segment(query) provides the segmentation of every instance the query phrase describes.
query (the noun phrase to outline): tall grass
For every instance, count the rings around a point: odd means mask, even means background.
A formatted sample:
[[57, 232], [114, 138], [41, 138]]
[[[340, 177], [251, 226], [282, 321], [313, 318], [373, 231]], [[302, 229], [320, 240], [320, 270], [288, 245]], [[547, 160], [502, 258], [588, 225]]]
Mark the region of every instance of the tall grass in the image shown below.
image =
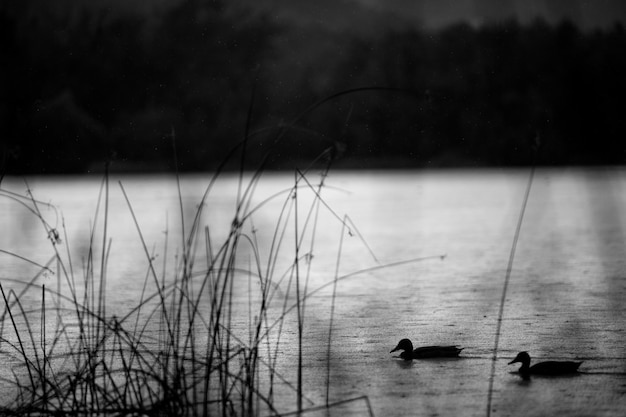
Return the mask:
[[487, 417], [491, 417], [495, 377], [496, 364], [498, 357], [499, 344], [504, 316], [508, 289], [513, 267], [518, 243], [521, 232], [526, 209], [527, 208], [534, 179], [536, 167], [535, 163], [537, 154], [541, 145], [541, 139], [538, 133], [531, 147], [531, 165], [523, 199], [517, 221], [510, 251], [500, 299], [492, 354], [487, 395], [486, 414]]
[[[36, 199], [16, 196], [3, 192], [4, 196], [26, 206], [41, 223], [50, 238], [54, 254], [48, 265], [39, 265], [40, 272], [17, 293], [17, 282], [0, 284], [4, 305], [0, 335], [3, 353], [17, 357], [20, 366], [14, 373], [15, 403], [6, 405], [5, 412], [23, 414], [120, 414], [135, 413], [173, 415], [257, 415], [261, 412], [278, 413], [273, 399], [277, 381], [293, 391], [296, 409], [305, 409], [302, 375], [302, 346], [309, 279], [313, 265], [315, 238], [323, 181], [315, 187], [304, 179], [305, 173], [297, 171], [293, 187], [271, 198], [283, 200], [267, 258], [263, 260], [253, 223], [253, 213], [269, 201], [252, 206], [254, 182], [248, 185], [239, 200], [226, 239], [216, 244], [209, 226], [201, 227], [201, 213], [197, 213], [187, 232], [183, 223], [180, 250], [175, 266], [157, 265], [154, 251], [149, 249], [129, 194], [122, 183], [118, 184], [136, 228], [137, 236], [143, 247], [146, 276], [135, 307], [122, 316], [111, 314], [108, 301], [116, 291], [107, 287], [111, 241], [108, 235], [110, 178], [104, 178], [82, 276], [76, 276], [69, 240], [54, 237], [59, 233], [47, 223]], [[276, 370], [292, 307], [296, 309], [297, 331], [297, 379], [291, 382]], [[236, 288], [248, 287], [248, 328], [242, 332], [238, 321], [242, 313]], [[27, 294], [39, 291], [40, 304], [36, 308], [23, 304]], [[57, 279], [57, 285], [51, 288], [38, 279], [46, 272]], [[302, 206], [306, 191], [313, 196], [311, 206]], [[276, 270], [286, 257], [292, 259], [285, 270]], [[162, 253], [165, 260], [168, 250], [166, 241]], [[242, 254], [248, 257], [243, 268]]]
[[[330, 401], [330, 354], [334, 316], [329, 320], [326, 390], [325, 404], [317, 405], [304, 390], [303, 355], [307, 322], [307, 301], [322, 290], [332, 286], [331, 312], [334, 308], [337, 283], [373, 268], [340, 275], [342, 244], [337, 251], [335, 274], [330, 274], [325, 283], [312, 288], [320, 213], [330, 217], [338, 227], [340, 243], [348, 235], [357, 237], [370, 257], [374, 269], [393, 265], [380, 265], [349, 217], [337, 215], [324, 199], [325, 179], [336, 151], [332, 142], [313, 163], [325, 162], [320, 170], [295, 169], [292, 186], [258, 202], [255, 193], [271, 151], [248, 176], [243, 168], [246, 148], [254, 134], [247, 124], [244, 138], [231, 155], [242, 152], [236, 203], [227, 235], [216, 241], [212, 227], [203, 223], [209, 197], [223, 167], [210, 178], [192, 219], [185, 219], [180, 177], [176, 175], [180, 208], [180, 237], [172, 266], [168, 229], [161, 251], [149, 247], [133, 204], [133, 198], [120, 181], [117, 186], [124, 199], [143, 250], [145, 277], [135, 306], [125, 313], [112, 310], [109, 268], [112, 240], [109, 235], [111, 179], [107, 173], [102, 180], [94, 222], [90, 229], [90, 243], [81, 268], [77, 268], [64, 223], [60, 229], [48, 222], [41, 209], [57, 209], [36, 199], [29, 191], [25, 197], [0, 188], [0, 195], [32, 213], [49, 237], [53, 255], [44, 266], [24, 256], [3, 249], [2, 253], [37, 266], [38, 272], [30, 279], [0, 280], [3, 308], [0, 318], [0, 353], [18, 365], [4, 383], [11, 386], [15, 397], [0, 410], [9, 415], [123, 415], [248, 416], [299, 413], [362, 400], [372, 415], [368, 397]], [[270, 203], [280, 202], [270, 243], [260, 242], [254, 221], [255, 213]], [[273, 141], [278, 144], [302, 117], [329, 100], [364, 89], [342, 92], [314, 104], [290, 123], [277, 129]], [[280, 370], [286, 353], [295, 352], [295, 375]], [[41, 276], [55, 278], [55, 285], [44, 285]], [[37, 299], [38, 305], [27, 305], [26, 299]], [[158, 265], [157, 252], [164, 261]], [[172, 133], [174, 154], [177, 147]], [[319, 183], [311, 180], [319, 174]]]

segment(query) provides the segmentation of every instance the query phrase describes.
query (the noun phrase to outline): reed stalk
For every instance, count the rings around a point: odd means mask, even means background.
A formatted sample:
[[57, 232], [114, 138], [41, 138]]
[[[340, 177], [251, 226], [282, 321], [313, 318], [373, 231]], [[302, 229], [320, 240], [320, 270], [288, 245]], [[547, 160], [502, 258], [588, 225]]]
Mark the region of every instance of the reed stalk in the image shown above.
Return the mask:
[[500, 299], [492, 355], [487, 396], [486, 415], [487, 417], [491, 416], [496, 363], [498, 356], [499, 343], [501, 335], [502, 323], [504, 318], [505, 306], [509, 283], [513, 268], [515, 256], [525, 214], [528, 203], [536, 169], [535, 164], [536, 153], [540, 145], [540, 143], [538, 135], [532, 148], [531, 161], [532, 161], [529, 176], [526, 185], [523, 199], [517, 221], [514, 235], [510, 251]]

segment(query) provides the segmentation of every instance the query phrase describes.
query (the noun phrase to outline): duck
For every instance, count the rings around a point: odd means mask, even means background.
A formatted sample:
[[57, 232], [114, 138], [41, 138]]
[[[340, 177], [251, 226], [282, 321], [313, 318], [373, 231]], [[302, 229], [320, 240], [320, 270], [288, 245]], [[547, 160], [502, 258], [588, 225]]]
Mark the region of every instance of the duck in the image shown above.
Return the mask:
[[519, 369], [519, 373], [525, 375], [533, 374], [542, 375], [559, 375], [577, 373], [578, 369], [582, 362], [568, 361], [550, 361], [540, 362], [530, 366], [531, 359], [528, 352], [520, 352], [509, 364], [518, 363], [518, 362], [522, 364]]
[[413, 343], [407, 338], [401, 340], [394, 349], [389, 352], [392, 353], [401, 350], [400, 357], [405, 360], [419, 359], [443, 357], [458, 357], [459, 353], [464, 349], [453, 346], [431, 346], [419, 347], [413, 350]]

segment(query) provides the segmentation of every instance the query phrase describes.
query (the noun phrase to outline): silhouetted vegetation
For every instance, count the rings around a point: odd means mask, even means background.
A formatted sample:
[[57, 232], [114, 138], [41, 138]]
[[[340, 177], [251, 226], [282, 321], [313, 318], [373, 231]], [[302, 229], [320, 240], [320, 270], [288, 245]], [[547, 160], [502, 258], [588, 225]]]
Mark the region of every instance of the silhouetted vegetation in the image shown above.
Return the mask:
[[524, 26], [512, 21], [478, 27], [460, 24], [435, 32], [406, 29], [367, 36], [284, 26], [280, 27], [265, 16], [234, 8], [220, 1], [188, 1], [152, 20], [125, 15], [74, 14], [58, 17], [0, 10], [2, 95], [1, 102], [4, 170], [10, 174], [99, 171], [110, 160], [116, 170], [172, 170], [174, 133], [180, 170], [214, 169], [245, 135], [248, 108], [253, 99], [252, 122], [253, 135], [248, 155], [271, 146], [282, 120], [288, 120], [312, 103], [337, 91], [366, 86], [394, 87], [393, 91], [362, 92], [336, 99], [299, 124], [274, 151], [270, 167], [278, 168], [294, 160], [308, 160], [334, 142], [343, 157], [335, 166], [352, 167], [496, 166], [529, 164], [536, 137], [541, 138], [540, 164], [622, 164], [626, 156], [621, 141], [626, 135], [626, 78], [626, 32], [621, 25], [585, 33], [567, 21], [553, 27], [541, 21]]

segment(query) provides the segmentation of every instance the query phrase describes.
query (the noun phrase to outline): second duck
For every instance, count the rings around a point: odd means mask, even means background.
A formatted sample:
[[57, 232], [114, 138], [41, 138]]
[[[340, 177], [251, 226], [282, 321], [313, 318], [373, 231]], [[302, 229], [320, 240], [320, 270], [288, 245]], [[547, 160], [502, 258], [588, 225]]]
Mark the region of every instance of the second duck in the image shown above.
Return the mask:
[[552, 361], [540, 362], [530, 366], [531, 357], [527, 352], [520, 352], [508, 365], [518, 362], [522, 364], [519, 370], [519, 374], [526, 375], [534, 374], [543, 375], [557, 375], [572, 374], [578, 372], [578, 369], [582, 362], [566, 361]]

